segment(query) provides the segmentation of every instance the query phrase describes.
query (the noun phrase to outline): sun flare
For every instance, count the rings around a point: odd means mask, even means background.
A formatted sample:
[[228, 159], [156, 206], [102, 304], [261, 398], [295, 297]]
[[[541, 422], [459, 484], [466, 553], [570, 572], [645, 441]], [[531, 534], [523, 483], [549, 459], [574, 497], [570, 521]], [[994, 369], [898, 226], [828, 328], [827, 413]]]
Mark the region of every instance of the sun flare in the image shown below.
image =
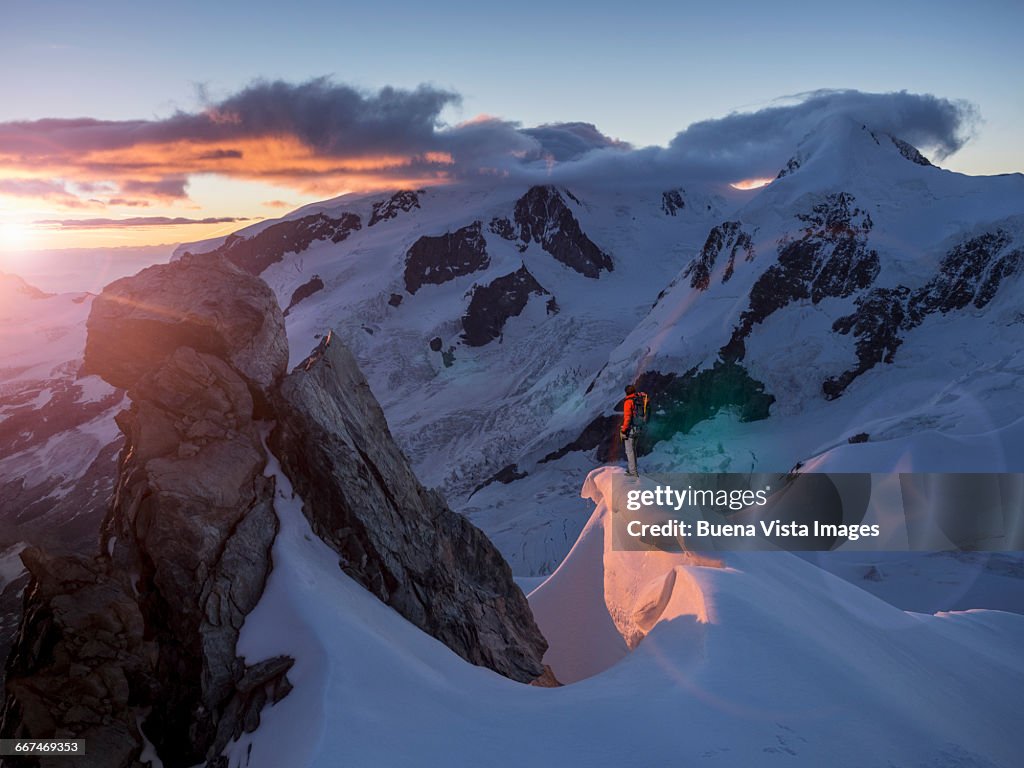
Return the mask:
[[0, 219], [0, 250], [16, 250], [28, 248], [34, 240], [34, 233], [32, 228], [28, 223], [15, 219]]

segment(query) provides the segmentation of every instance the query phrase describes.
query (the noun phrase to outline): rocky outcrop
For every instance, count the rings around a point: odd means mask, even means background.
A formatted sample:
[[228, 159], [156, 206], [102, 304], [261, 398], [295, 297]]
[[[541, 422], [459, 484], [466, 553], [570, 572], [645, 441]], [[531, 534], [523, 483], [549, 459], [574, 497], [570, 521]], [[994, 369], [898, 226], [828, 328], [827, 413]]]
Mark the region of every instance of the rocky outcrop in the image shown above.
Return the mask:
[[232, 234], [217, 248], [208, 253], [225, 257], [236, 265], [255, 275], [259, 275], [271, 265], [281, 261], [287, 253], [300, 253], [308, 248], [313, 242], [329, 240], [334, 243], [340, 243], [353, 232], [362, 228], [361, 220], [358, 215], [346, 212], [335, 218], [322, 213], [280, 221], [265, 228], [251, 236]]
[[775, 312], [794, 302], [808, 299], [815, 305], [827, 297], [846, 297], [871, 286], [880, 269], [878, 253], [867, 246], [867, 238], [873, 224], [869, 215], [856, 206], [853, 196], [843, 192], [829, 195], [823, 201], [813, 206], [810, 212], [797, 216], [804, 226], [799, 239], [788, 239], [779, 244], [778, 261], [762, 273], [751, 289], [748, 309], [742, 313], [729, 341], [721, 350], [722, 359], [731, 362], [742, 360], [745, 355], [745, 341], [755, 325], [760, 324]]
[[221, 721], [246, 670], [234, 649], [245, 616], [257, 604], [270, 569], [270, 548], [277, 530], [272, 481], [262, 474], [267, 459], [253, 415], [254, 405], [247, 382], [223, 360], [190, 348], [179, 348], [157, 369], [128, 390], [134, 404], [117, 419], [128, 440], [113, 508], [103, 530], [103, 547], [117, 571], [140, 574], [136, 586], [150, 632], [160, 647], [154, 671], [158, 679], [176, 681], [161, 690], [144, 728], [165, 761], [189, 766], [219, 753], [239, 725]]
[[504, 217], [493, 217], [488, 226], [491, 232], [506, 240], [515, 240], [517, 236], [515, 227], [509, 219]]
[[[115, 283], [94, 304], [85, 362], [92, 370], [127, 387], [132, 406], [116, 417], [125, 438], [113, 504], [103, 524], [99, 556], [49, 558], [29, 549], [22, 557], [32, 576], [27, 588], [23, 618], [7, 668], [7, 698], [0, 733], [5, 737], [50, 738], [56, 733], [89, 739], [89, 752], [81, 765], [135, 765], [146, 734], [167, 766], [189, 766], [216, 759], [229, 740], [258, 723], [260, 707], [287, 692], [287, 659], [265, 660], [251, 669], [235, 653], [239, 629], [260, 597], [271, 566], [270, 549], [277, 528], [272, 481], [263, 475], [266, 459], [254, 402], [269, 402], [271, 388], [287, 360], [280, 309], [265, 283], [218, 257], [191, 257]], [[104, 334], [130, 342], [145, 329], [149, 334], [136, 361]], [[207, 341], [198, 346], [183, 344], [180, 323], [207, 329]], [[231, 328], [248, 328], [241, 352], [228, 348]]]
[[737, 221], [727, 221], [711, 229], [700, 253], [683, 272], [683, 277], [690, 277], [690, 284], [693, 289], [704, 291], [709, 287], [712, 272], [719, 255], [726, 252], [730, 255], [721, 282], [726, 283], [733, 276], [737, 254], [742, 253], [745, 261], [753, 261], [754, 255], [751, 236], [741, 228], [741, 223]]
[[1020, 267], [1024, 253], [1020, 247], [1013, 247], [1013, 238], [1002, 229], [968, 239], [952, 248], [944, 257], [935, 276], [911, 297], [907, 305], [912, 323], [918, 324], [928, 315], [938, 312], [943, 314], [963, 309], [971, 305], [978, 309], [984, 308], [994, 297], [1004, 279], [1015, 273]]
[[481, 222], [477, 221], [455, 231], [438, 236], [421, 236], [409, 249], [405, 257], [404, 277], [405, 289], [413, 295], [424, 285], [439, 285], [465, 275], [487, 268], [490, 262], [481, 228]]
[[672, 189], [662, 193], [662, 197], [661, 210], [665, 215], [676, 216], [679, 211], [684, 210], [686, 206], [681, 189]]
[[934, 166], [928, 159], [924, 157], [916, 147], [905, 141], [894, 136], [890, 135], [889, 138], [903, 157], [918, 165], [929, 167]]
[[981, 310], [993, 299], [1005, 279], [1018, 272], [1024, 262], [1024, 249], [1016, 246], [1012, 237], [1002, 229], [968, 239], [952, 248], [943, 258], [936, 273], [926, 284], [915, 290], [903, 285], [875, 288], [857, 299], [855, 312], [835, 320], [832, 330], [840, 334], [852, 334], [856, 339], [857, 364], [836, 376], [830, 377], [823, 382], [822, 390], [827, 399], [838, 398], [855, 379], [881, 362], [892, 362], [905, 333], [920, 325], [931, 314], [956, 312], [971, 306]]
[[288, 352], [282, 316], [273, 292], [263, 281], [254, 278], [222, 257], [204, 254], [184, 256], [181, 260], [148, 268], [136, 275], [113, 282], [94, 301], [87, 324], [88, 332], [82, 374], [98, 373], [114, 386], [127, 388], [154, 369], [174, 350], [183, 346], [224, 359], [252, 384], [256, 391], [265, 390], [287, 369]]
[[371, 227], [383, 221], [396, 218], [401, 213], [420, 208], [419, 194], [423, 194], [423, 190], [414, 191], [410, 190], [399, 190], [387, 199], [373, 203], [371, 216], [368, 225]]
[[[87, 754], [74, 762], [86, 768], [116, 768], [136, 766], [142, 743], [136, 720], [140, 711], [134, 704], [154, 701], [159, 687], [154, 672], [158, 652], [157, 643], [146, 635], [146, 619], [134, 595], [130, 576], [111, 567], [109, 558], [50, 558], [32, 547], [21, 554], [31, 578], [17, 642], [6, 664], [6, 700], [0, 731], [2, 738], [50, 738], [64, 736], [87, 739]], [[32, 766], [46, 763], [27, 758], [6, 758], [10, 765]], [[56, 766], [59, 757], [48, 762]]]
[[834, 399], [842, 394], [852, 381], [881, 362], [892, 362], [897, 350], [902, 343], [901, 332], [908, 329], [907, 301], [911, 292], [904, 285], [893, 288], [877, 288], [857, 299], [855, 312], [837, 319], [831, 328], [834, 332], [845, 335], [852, 333], [857, 339], [855, 348], [858, 364], [837, 376], [829, 377], [822, 385], [822, 390], [827, 399]]
[[132, 405], [116, 417], [124, 438], [113, 502], [102, 526], [98, 555], [52, 557], [30, 547], [21, 555], [29, 573], [21, 619], [6, 669], [6, 698], [0, 724], [0, 738], [85, 737], [89, 753], [75, 765], [136, 768], [147, 739], [168, 768], [202, 765], [223, 768], [225, 745], [259, 725], [262, 710], [289, 693], [291, 658], [243, 659], [237, 655], [238, 632], [265, 590], [278, 523], [263, 437], [275, 422], [272, 442], [317, 534], [339, 552], [343, 569], [413, 622], [469, 660], [526, 683], [542, 675], [545, 643], [506, 563], [482, 533], [420, 485], [390, 435], [382, 413], [351, 356], [328, 335], [315, 356], [281, 382], [287, 355], [281, 311], [263, 282], [219, 256], [189, 256], [113, 284], [94, 306], [86, 354], [89, 369], [126, 387]]
[[[549, 295], [525, 266], [521, 266], [517, 271], [497, 278], [487, 285], [479, 285], [474, 287], [469, 306], [462, 320], [463, 331], [462, 338], [468, 346], [482, 346], [500, 337], [507, 321], [512, 317], [520, 315], [525, 308], [531, 295]], [[548, 308], [549, 314], [552, 308], [549, 304]]]
[[342, 569], [413, 623], [442, 641], [462, 657], [518, 681], [530, 681], [542, 674], [541, 657], [547, 647], [524, 596], [512, 578], [510, 568], [487, 538], [465, 518], [451, 511], [438, 493], [422, 488], [390, 433], [384, 416], [351, 354], [330, 334], [312, 354], [285, 378], [275, 401], [278, 423], [271, 436], [271, 446], [304, 502], [304, 512], [315, 532], [339, 554]]
[[[533, 186], [516, 202], [514, 210], [514, 224], [506, 219], [495, 218], [490, 224], [491, 231], [509, 240], [521, 240], [520, 250], [524, 250], [531, 242], [539, 244], [541, 248], [562, 263], [579, 273], [591, 278], [599, 278], [601, 271], [613, 271], [614, 267], [611, 257], [597, 246], [583, 231], [578, 221], [559, 190], [553, 186]], [[578, 204], [578, 200], [566, 191], [567, 195]]]
[[789, 159], [786, 164], [778, 173], [775, 180], [781, 179], [794, 173], [801, 167], [802, 162], [800, 156], [794, 156]]
[[294, 290], [292, 294], [288, 305], [284, 312], [284, 316], [287, 316], [296, 305], [323, 289], [325, 285], [319, 275], [314, 275], [311, 279]]

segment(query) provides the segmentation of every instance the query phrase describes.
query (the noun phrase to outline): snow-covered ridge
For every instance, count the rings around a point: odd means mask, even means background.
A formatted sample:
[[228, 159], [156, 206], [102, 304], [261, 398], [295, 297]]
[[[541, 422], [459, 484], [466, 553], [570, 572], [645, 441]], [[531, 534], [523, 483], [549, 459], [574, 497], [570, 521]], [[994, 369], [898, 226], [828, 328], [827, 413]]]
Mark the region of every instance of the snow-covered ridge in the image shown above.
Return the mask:
[[[587, 763], [599, 766], [668, 764], [688, 755], [730, 766], [761, 765], [777, 759], [799, 766], [944, 763], [1012, 765], [1024, 744], [1014, 722], [1014, 705], [1024, 672], [1017, 648], [1024, 639], [1024, 616], [985, 610], [929, 616], [904, 612], [786, 552], [731, 555], [724, 562], [696, 561], [680, 555], [609, 551], [606, 502], [611, 471], [591, 474], [584, 491], [597, 506], [580, 539], [558, 571], [529, 597], [551, 646], [546, 659], [569, 685], [548, 689], [517, 685], [470, 664], [415, 629], [338, 571], [333, 553], [311, 534], [285, 478], [278, 473], [275, 506], [282, 526], [273, 551], [275, 565], [262, 601], [246, 620], [240, 648], [253, 658], [285, 653], [298, 659], [290, 675], [295, 687], [289, 697], [265, 711], [260, 729], [230, 747], [231, 766], [326, 766], [342, 762], [412, 766], [428, 764], [514, 766]], [[394, 725], [400, 702], [401, 727]]]

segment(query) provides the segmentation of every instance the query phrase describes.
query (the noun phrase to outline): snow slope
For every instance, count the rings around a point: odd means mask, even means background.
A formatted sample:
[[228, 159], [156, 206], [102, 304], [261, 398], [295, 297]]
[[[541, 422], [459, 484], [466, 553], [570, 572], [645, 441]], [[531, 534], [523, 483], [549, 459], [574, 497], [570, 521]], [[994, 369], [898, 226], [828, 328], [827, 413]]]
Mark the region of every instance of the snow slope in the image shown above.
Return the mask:
[[93, 295], [86, 293], [45, 294], [16, 276], [0, 273], [0, 420], [0, 545], [26, 539], [64, 552], [85, 541], [94, 544], [99, 517], [109, 501], [118, 432], [113, 420], [124, 395], [95, 376], [78, 377], [86, 336], [86, 323]]
[[678, 555], [610, 552], [605, 507], [612, 469], [592, 473], [584, 491], [598, 505], [580, 540], [560, 568], [530, 598], [552, 646], [549, 659], [568, 685], [551, 690], [520, 685], [471, 665], [413, 627], [342, 574], [333, 553], [311, 533], [285, 477], [272, 465], [278, 484], [277, 511], [283, 525], [273, 550], [274, 566], [264, 597], [244, 626], [239, 650], [252, 662], [279, 652], [296, 656], [291, 694], [264, 713], [260, 728], [229, 748], [231, 766], [387, 766], [658, 765], [1012, 766], [1018, 764], [1024, 740], [1015, 718], [1024, 672], [1019, 650], [1024, 638], [1024, 617], [994, 610], [930, 615], [906, 613], [788, 553], [749, 553], [698, 566]]

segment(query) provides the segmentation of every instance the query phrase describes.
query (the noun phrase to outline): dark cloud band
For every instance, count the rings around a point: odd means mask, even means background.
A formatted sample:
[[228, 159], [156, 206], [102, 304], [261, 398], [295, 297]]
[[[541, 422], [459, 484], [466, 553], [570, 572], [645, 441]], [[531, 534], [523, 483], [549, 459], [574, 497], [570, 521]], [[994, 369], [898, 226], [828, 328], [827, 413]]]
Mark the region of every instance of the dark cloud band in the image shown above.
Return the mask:
[[76, 190], [108, 186], [107, 202], [185, 199], [189, 176], [202, 173], [262, 180], [306, 190], [378, 187], [413, 180], [432, 182], [484, 175], [540, 177], [569, 181], [613, 174], [624, 183], [660, 176], [729, 182], [762, 174], [774, 175], [801, 140], [831, 120], [852, 119], [915, 144], [941, 158], [959, 149], [970, 136], [978, 116], [974, 106], [926, 94], [896, 93], [874, 94], [845, 90], [807, 92], [756, 111], [697, 122], [677, 134], [667, 147], [636, 148], [602, 134], [592, 123], [553, 123], [531, 128], [496, 118], [481, 118], [453, 126], [443, 123], [442, 111], [461, 102], [458, 93], [426, 85], [410, 90], [386, 88], [371, 93], [321, 78], [297, 84], [261, 80], [221, 100], [205, 99], [204, 108], [195, 112], [179, 111], [164, 119], [120, 121], [52, 119], [0, 123], [0, 164], [37, 179], [0, 179], [0, 194], [33, 196], [74, 207]]

